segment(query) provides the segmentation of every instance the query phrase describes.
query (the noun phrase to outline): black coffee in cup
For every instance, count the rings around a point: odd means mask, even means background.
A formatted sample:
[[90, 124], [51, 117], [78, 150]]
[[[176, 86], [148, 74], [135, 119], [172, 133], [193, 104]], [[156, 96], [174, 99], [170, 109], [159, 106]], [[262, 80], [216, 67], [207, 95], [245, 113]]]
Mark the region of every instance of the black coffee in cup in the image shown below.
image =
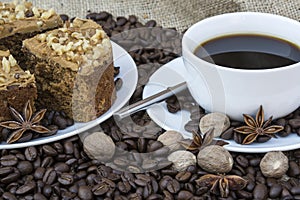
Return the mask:
[[296, 45], [291, 42], [278, 38], [265, 35], [247, 34], [237, 34], [235, 35], [228, 35], [220, 37], [215, 38], [207, 41], [201, 44], [195, 49], [194, 54], [200, 58], [209, 62], [222, 66], [231, 68], [242, 69], [269, 69], [282, 67], [294, 64], [300, 61], [300, 48]]

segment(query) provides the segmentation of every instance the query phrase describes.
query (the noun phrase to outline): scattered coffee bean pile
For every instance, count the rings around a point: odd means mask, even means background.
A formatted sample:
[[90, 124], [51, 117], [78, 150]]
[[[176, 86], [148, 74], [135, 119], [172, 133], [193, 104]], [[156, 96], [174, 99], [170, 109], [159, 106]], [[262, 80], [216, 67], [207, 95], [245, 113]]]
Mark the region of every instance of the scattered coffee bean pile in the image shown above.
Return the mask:
[[[158, 200], [163, 199], [179, 199], [183, 200], [190, 199], [208, 200], [217, 199], [300, 199], [300, 184], [299, 180], [300, 172], [299, 162], [300, 156], [300, 150], [285, 152], [289, 159], [289, 171], [281, 178], [277, 179], [264, 177], [259, 166], [261, 160], [264, 154], [251, 154], [231, 153], [234, 160], [233, 169], [228, 173], [240, 176], [248, 180], [248, 185], [241, 191], [230, 191], [229, 197], [225, 198], [210, 193], [209, 188], [197, 186], [195, 180], [207, 173], [197, 165], [191, 165], [184, 171], [179, 172], [173, 169], [163, 156], [167, 154], [170, 150], [157, 140], [164, 131], [150, 120], [146, 113], [142, 111], [131, 117], [118, 121], [111, 118], [100, 125], [104, 132], [111, 137], [118, 148], [116, 154], [117, 158], [107, 165], [95, 160], [91, 160], [83, 150], [83, 145], [78, 135], [64, 140], [37, 146], [11, 150], [0, 150], [0, 199], [12, 200], [17, 199], [35, 200], [82, 199], [113, 199], [117, 200], [138, 199]], [[179, 54], [169, 52], [164, 49], [149, 48], [143, 49], [134, 48], [130, 53], [138, 65], [139, 77], [138, 86], [130, 102], [138, 101], [141, 97], [143, 87], [151, 74], [163, 64], [177, 57]], [[107, 12], [91, 13], [87, 16], [101, 24], [111, 37], [125, 30], [146, 27], [155, 27], [156, 23], [152, 20], [145, 25], [139, 22], [135, 16], [114, 18]], [[190, 97], [185, 97], [189, 99], [182, 106], [193, 111], [193, 118], [201, 117], [205, 111], [197, 108]], [[171, 48], [174, 47], [174, 40], [167, 40], [165, 45]], [[160, 39], [156, 34], [146, 36], [153, 40]], [[143, 157], [141, 153], [150, 153], [148, 157]], [[127, 49], [133, 48], [129, 43]], [[130, 153], [124, 155], [125, 150]], [[291, 123], [289, 118], [286, 122]], [[64, 15], [65, 20], [69, 18]]]

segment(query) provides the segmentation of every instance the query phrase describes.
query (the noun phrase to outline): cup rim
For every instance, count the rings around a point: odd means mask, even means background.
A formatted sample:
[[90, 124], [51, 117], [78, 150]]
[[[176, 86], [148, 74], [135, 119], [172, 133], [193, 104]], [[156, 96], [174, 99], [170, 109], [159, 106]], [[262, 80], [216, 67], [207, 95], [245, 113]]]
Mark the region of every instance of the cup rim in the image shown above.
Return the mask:
[[[242, 69], [232, 68], [226, 67], [208, 62], [198, 57], [192, 51], [191, 52], [187, 46], [186, 41], [188, 37], [187, 35], [200, 24], [209, 22], [209, 21], [226, 16], [248, 16], [255, 15], [257, 16], [272, 17], [276, 19], [284, 20], [285, 21], [291, 23], [300, 27], [300, 22], [297, 21], [293, 19], [283, 16], [269, 13], [257, 12], [235, 12], [233, 13], [227, 13], [209, 17], [199, 21], [191, 26], [184, 34], [182, 40], [182, 51], [183, 51], [194, 59], [198, 61], [204, 62], [207, 64], [209, 64], [218, 70], [230, 71], [234, 72], [247, 73], [265, 73], [276, 72], [291, 69], [295, 69], [293, 68], [299, 67], [300, 62], [295, 63], [290, 65], [274, 68], [268, 69]], [[300, 44], [296, 45], [299, 46], [299, 50], [300, 48]]]

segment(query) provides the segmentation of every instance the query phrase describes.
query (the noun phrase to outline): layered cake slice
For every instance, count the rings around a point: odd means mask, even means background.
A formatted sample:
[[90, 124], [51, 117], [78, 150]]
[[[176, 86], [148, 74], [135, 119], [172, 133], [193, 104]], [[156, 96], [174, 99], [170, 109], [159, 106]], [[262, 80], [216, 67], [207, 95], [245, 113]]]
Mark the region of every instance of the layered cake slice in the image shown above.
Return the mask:
[[35, 80], [34, 76], [28, 71], [24, 71], [18, 66], [17, 62], [14, 58], [9, 51], [0, 51], [0, 121], [3, 121], [11, 119], [11, 115], [9, 110], [9, 106], [14, 107], [17, 111], [22, 112], [24, 107], [28, 100], [29, 100], [32, 107], [34, 106], [34, 102], [37, 97], [37, 89], [35, 85]]
[[63, 26], [63, 23], [59, 15], [55, 13], [54, 9], [47, 10], [39, 9], [31, 5], [31, 3], [24, 0], [20, 0], [7, 3], [0, 3], [0, 47], [3, 51], [9, 49], [11, 53], [18, 61], [18, 63], [22, 63], [23, 56], [20, 50], [22, 46], [22, 41], [27, 38], [29, 38], [39, 33], [59, 27]]
[[23, 51], [25, 55], [25, 64], [35, 76], [38, 90], [38, 103], [41, 107], [45, 107], [52, 110], [60, 110], [65, 112], [68, 117], [72, 118], [76, 121], [85, 122], [95, 119], [107, 111], [111, 106], [115, 98], [114, 83], [114, 69], [112, 55], [112, 47], [109, 38], [98, 24], [90, 20], [75, 19], [72, 23], [65, 27], [46, 32], [38, 35], [23, 42]]

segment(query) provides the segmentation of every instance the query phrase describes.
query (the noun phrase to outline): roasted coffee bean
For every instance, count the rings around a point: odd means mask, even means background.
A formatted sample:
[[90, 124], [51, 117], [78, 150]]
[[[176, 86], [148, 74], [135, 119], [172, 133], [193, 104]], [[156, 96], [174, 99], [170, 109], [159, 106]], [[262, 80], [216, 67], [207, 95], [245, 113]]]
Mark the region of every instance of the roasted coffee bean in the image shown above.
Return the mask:
[[87, 176], [87, 172], [83, 170], [82, 170], [78, 172], [77, 172], [74, 177], [76, 179], [82, 179], [86, 177]]
[[300, 119], [290, 119], [288, 122], [291, 127], [295, 129], [300, 128]]
[[176, 113], [181, 110], [179, 103], [175, 103], [173, 104], [167, 104], [167, 108], [170, 113]]
[[34, 190], [36, 186], [35, 182], [32, 181], [28, 183], [19, 187], [16, 191], [17, 196], [18, 195], [21, 195], [32, 191]]
[[190, 191], [182, 190], [178, 193], [178, 200], [183, 200], [192, 199], [193, 195]]
[[61, 130], [66, 129], [68, 125], [67, 119], [63, 117], [60, 115], [55, 115], [53, 118], [53, 124], [58, 126], [58, 129]]
[[290, 200], [295, 199], [293, 197], [288, 190], [289, 189], [283, 188], [282, 192], [281, 193], [281, 199], [284, 200]]
[[94, 186], [92, 189], [93, 194], [97, 196], [103, 195], [104, 194], [108, 192], [109, 190], [110, 189], [108, 184], [102, 182], [102, 183], [99, 184]]
[[133, 15], [129, 15], [128, 21], [133, 25], [134, 24], [137, 22], [137, 17]]
[[2, 178], [0, 181], [1, 182], [5, 184], [8, 184], [14, 182], [18, 180], [20, 176], [20, 173], [19, 172], [16, 172], [12, 173], [8, 175], [7, 176]]
[[123, 84], [123, 80], [121, 78], [117, 78], [114, 83], [115, 85], [116, 91], [118, 91], [122, 88]]
[[13, 166], [17, 164], [18, 162], [18, 160], [16, 156], [14, 155], [4, 155], [6, 156], [2, 156], [0, 159], [0, 164], [3, 166]]
[[230, 127], [230, 128], [223, 132], [220, 137], [223, 139], [228, 140], [233, 138], [234, 131], [234, 127]]
[[2, 139], [2, 140], [6, 141], [7, 140], [9, 135], [10, 135], [11, 131], [9, 129], [3, 128], [0, 135]]
[[65, 22], [68, 21], [69, 21], [69, 16], [65, 14], [60, 14], [61, 19]]
[[58, 182], [62, 184], [63, 185], [69, 185], [73, 184], [74, 180], [73, 175], [72, 175], [68, 173], [62, 173], [58, 179]]
[[47, 200], [47, 199], [43, 194], [39, 193], [35, 193], [33, 197], [34, 200]]
[[146, 151], [147, 146], [147, 142], [145, 138], [139, 138], [137, 142], [137, 144], [139, 152], [141, 152], [141, 153]]
[[56, 180], [57, 176], [57, 175], [56, 171], [52, 168], [48, 168], [45, 172], [45, 173], [43, 177], [43, 182], [45, 182], [47, 184], [51, 185]]
[[74, 152], [74, 146], [72, 142], [68, 141], [64, 143], [64, 152], [67, 154], [73, 154]]
[[147, 148], [147, 152], [152, 152], [157, 150], [161, 148], [162, 146], [163, 148], [163, 144], [161, 142], [157, 141], [150, 141], [148, 144]]
[[257, 183], [265, 184], [266, 182], [266, 180], [260, 171], [259, 170], [256, 174], [256, 179], [255, 179]]
[[239, 144], [242, 144], [243, 139], [241, 134], [235, 132], [234, 135], [234, 141]]
[[33, 165], [28, 161], [21, 161], [17, 164], [17, 168], [21, 174], [21, 175], [25, 175], [30, 174], [33, 170]]
[[261, 160], [261, 158], [257, 157], [258, 158], [253, 158], [249, 160], [249, 164], [254, 167], [259, 165], [259, 164]]
[[120, 67], [119, 66], [115, 66], [114, 69], [114, 77], [118, 76], [120, 73]]
[[287, 173], [289, 174], [287, 175], [294, 177], [299, 175], [300, 173], [300, 169], [298, 164], [294, 161], [290, 161], [289, 164], [289, 168]]
[[33, 137], [33, 133], [28, 131], [27, 132], [26, 131], [18, 141], [20, 143], [26, 142], [32, 139]]
[[8, 192], [6, 192], [2, 195], [3, 199], [8, 200], [17, 200], [16, 196]]
[[277, 184], [277, 180], [274, 178], [269, 177], [268, 179], [267, 177], [266, 183], [268, 187], [272, 187], [273, 185]]
[[142, 179], [138, 179], [134, 180], [134, 183], [139, 186], [145, 187], [148, 183], [148, 182]]
[[54, 159], [52, 157], [48, 156], [49, 157], [45, 157], [41, 163], [41, 167], [45, 167], [46, 168], [52, 166], [53, 162], [54, 164]]
[[126, 24], [127, 23], [127, 19], [124, 17], [118, 17], [116, 23], [117, 26], [122, 26]]
[[61, 173], [66, 172], [67, 172], [71, 169], [70, 168], [67, 164], [62, 162], [59, 162], [54, 165], [54, 170]]
[[173, 169], [165, 169], [161, 170], [161, 173], [165, 175], [174, 176], [178, 173], [178, 171]]
[[283, 118], [279, 118], [281, 119], [277, 119], [275, 122], [276, 124], [284, 127], [286, 124], [286, 120]]
[[117, 187], [120, 192], [126, 194], [131, 190], [131, 186], [128, 181], [122, 182], [124, 181], [120, 181], [119, 183], [118, 181]]
[[158, 166], [158, 161], [156, 160], [144, 160], [142, 164], [142, 168], [146, 170], [150, 170], [156, 168], [157, 164]]
[[282, 191], [282, 186], [279, 184], [275, 184], [271, 186], [269, 192], [269, 197], [272, 198], [278, 198], [280, 195]]
[[268, 136], [258, 136], [256, 140], [256, 142], [260, 143], [264, 143], [270, 140], [272, 138]]
[[19, 161], [23, 161], [26, 160], [25, 156], [24, 155], [20, 153], [16, 153], [15, 155]]
[[299, 195], [300, 193], [300, 186], [298, 185], [293, 187], [292, 187], [290, 191], [293, 195]]
[[252, 194], [253, 193], [242, 190], [239, 190], [241, 191], [236, 191], [237, 196], [241, 199], [252, 199], [253, 197], [252, 198]]
[[153, 156], [158, 157], [162, 157], [168, 155], [169, 151], [170, 153], [170, 148], [165, 146], [163, 147], [158, 149], [152, 152]]
[[0, 176], [3, 177], [9, 174], [14, 171], [14, 168], [12, 167], [1, 167], [0, 170]]
[[198, 132], [199, 126], [198, 124], [200, 123], [198, 121], [196, 122], [192, 120], [188, 122], [184, 127], [186, 131], [190, 132], [194, 132], [194, 131]]
[[190, 191], [191, 193], [195, 193], [195, 188], [193, 184], [191, 183], [185, 183], [183, 188], [186, 190]]
[[180, 184], [177, 180], [173, 179], [172, 179], [167, 186], [167, 190], [171, 193], [174, 194], [178, 192], [179, 192], [180, 188]]
[[58, 131], [59, 127], [56, 125], [51, 124], [51, 125], [47, 126], [47, 128], [51, 131], [42, 135], [44, 136], [50, 136], [55, 135]]
[[96, 20], [98, 21], [99, 20], [106, 20], [112, 15], [107, 12], [103, 11], [101, 12], [96, 16]]
[[78, 192], [79, 199], [80, 198], [86, 200], [88, 200], [93, 199], [93, 195], [90, 187], [88, 186], [80, 186]]
[[23, 154], [25, 154], [25, 158], [29, 161], [34, 161], [38, 155], [37, 149], [34, 147], [29, 147], [25, 149], [25, 153]]
[[185, 171], [181, 171], [183, 172], [179, 172], [175, 177], [177, 181], [178, 180], [180, 182], [187, 182], [190, 178], [192, 174], [190, 173], [192, 172]]
[[53, 191], [51, 186], [49, 185], [45, 185], [43, 188], [43, 193], [46, 197], [50, 197]]
[[145, 25], [145, 26], [150, 27], [155, 27], [156, 25], [156, 21], [152, 20], [149, 20]]
[[163, 161], [159, 161], [157, 165], [157, 169], [162, 169], [167, 168], [171, 166], [172, 166], [173, 163], [171, 161], [165, 160], [161, 160]]
[[268, 191], [267, 187], [263, 184], [257, 184], [254, 189], [253, 194], [254, 199], [262, 199], [262, 200], [266, 199], [268, 195]]
[[[68, 117], [66, 118], [67, 126], [71, 126], [74, 125], [75, 121], [74, 123], [74, 120]], [[58, 130], [58, 127], [55, 128]], [[51, 128], [51, 130], [52, 130], [52, 129]]]
[[68, 191], [62, 191], [61, 196], [63, 199], [74, 199], [76, 196], [76, 194], [74, 194]]
[[247, 158], [242, 155], [238, 155], [236, 158], [236, 160], [237, 164], [238, 164], [244, 168], [247, 168], [249, 164], [249, 162]]
[[46, 169], [42, 167], [38, 167], [35, 171], [34, 174], [34, 178], [37, 180], [42, 179], [46, 170]]
[[143, 168], [142, 170], [141, 167], [137, 165], [131, 164], [128, 166], [127, 166], [126, 170], [127, 170], [132, 173], [142, 173], [143, 172]]
[[81, 164], [76, 168], [79, 170], [81, 170], [89, 168], [91, 166], [91, 162], [86, 162]]

